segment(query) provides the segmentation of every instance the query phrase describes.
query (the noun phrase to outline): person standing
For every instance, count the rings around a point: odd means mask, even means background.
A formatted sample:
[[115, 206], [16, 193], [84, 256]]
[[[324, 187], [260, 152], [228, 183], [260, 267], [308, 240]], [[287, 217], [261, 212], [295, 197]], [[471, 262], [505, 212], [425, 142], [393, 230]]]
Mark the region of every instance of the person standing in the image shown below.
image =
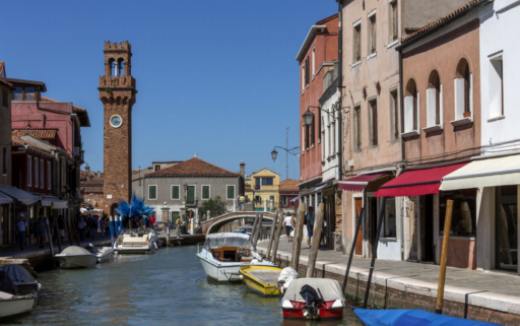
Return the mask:
[[26, 231], [27, 225], [23, 217], [21, 217], [18, 221], [17, 223], [18, 239], [20, 250], [24, 250], [25, 248], [25, 243]]
[[286, 236], [288, 237], [289, 241], [291, 240], [290, 236], [291, 232], [293, 229], [292, 219], [293, 219], [292, 215], [286, 215], [284, 218], [283, 224], [284, 224]]
[[307, 230], [308, 239], [307, 240], [308, 245], [310, 248], [311, 243], [311, 239], [313, 235], [313, 231], [315, 218], [314, 211], [314, 207], [310, 206], [308, 209], [307, 215], [306, 213], [305, 216], [305, 222]]

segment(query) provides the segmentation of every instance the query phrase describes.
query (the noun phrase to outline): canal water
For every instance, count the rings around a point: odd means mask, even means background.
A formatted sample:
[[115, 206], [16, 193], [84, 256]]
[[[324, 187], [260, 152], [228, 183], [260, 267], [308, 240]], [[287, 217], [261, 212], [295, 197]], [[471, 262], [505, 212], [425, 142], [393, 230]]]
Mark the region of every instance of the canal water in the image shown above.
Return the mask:
[[196, 247], [178, 247], [159, 250], [155, 255], [133, 256], [119, 256], [114, 262], [101, 265], [94, 269], [86, 270], [56, 270], [40, 273], [39, 279], [43, 287], [38, 305], [31, 314], [9, 321], [16, 325], [186, 325], [359, 325], [351, 311], [346, 311], [345, 321], [330, 323], [308, 323], [295, 321], [283, 322], [277, 298], [263, 298], [251, 292], [242, 284], [217, 284], [207, 280], [206, 276], [195, 255]]

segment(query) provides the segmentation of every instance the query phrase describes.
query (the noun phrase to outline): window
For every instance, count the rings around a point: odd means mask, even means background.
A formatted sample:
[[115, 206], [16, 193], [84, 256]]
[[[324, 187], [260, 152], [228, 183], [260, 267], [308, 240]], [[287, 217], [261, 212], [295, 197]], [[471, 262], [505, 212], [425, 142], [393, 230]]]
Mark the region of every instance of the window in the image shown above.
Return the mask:
[[39, 159], [36, 157], [33, 158], [34, 162], [34, 186], [35, 188], [39, 188]]
[[32, 156], [28, 155], [27, 158], [27, 172], [26, 170], [27, 178], [27, 187], [32, 187], [32, 177], [33, 173], [32, 164]]
[[204, 200], [206, 200], [210, 198], [210, 186], [208, 185], [203, 185], [202, 188], [202, 194], [201, 198]]
[[388, 197], [385, 202], [385, 206], [383, 226], [383, 238], [397, 238], [396, 229], [396, 206], [395, 197]]
[[353, 59], [354, 63], [360, 62], [361, 58], [361, 23], [359, 22], [358, 24], [354, 26], [353, 31]]
[[157, 200], [157, 190], [158, 186], [156, 185], [149, 185], [148, 188], [148, 200]]
[[415, 82], [412, 78], [408, 83], [406, 89], [406, 96], [404, 99], [404, 133], [406, 133], [418, 130], [418, 96]]
[[262, 185], [263, 186], [272, 186], [274, 183], [274, 178], [272, 177], [256, 177], [255, 180], [255, 189], [260, 189]]
[[[311, 146], [315, 144], [315, 122], [314, 115], [313, 113], [313, 118], [310, 125], [304, 125], [304, 135], [305, 147], [306, 149], [311, 147]], [[301, 120], [304, 120], [303, 116]]]
[[472, 75], [470, 71], [468, 63], [465, 59], [461, 59], [457, 67], [456, 76], [454, 83], [455, 91], [455, 119], [458, 120], [466, 118], [470, 118], [472, 114]]
[[13, 99], [18, 100], [22, 100], [24, 99], [24, 95], [23, 88], [19, 87], [16, 87], [13, 92]]
[[370, 139], [370, 143], [373, 147], [378, 145], [378, 118], [377, 105], [377, 101], [378, 100], [374, 99], [369, 101], [369, 114], [370, 118], [369, 123]]
[[233, 185], [227, 185], [227, 199], [235, 199], [235, 186]]
[[451, 232], [449, 233], [453, 236], [461, 236], [466, 237], [475, 236], [476, 232], [476, 189], [470, 189], [468, 190], [462, 190], [454, 192], [442, 192], [440, 199], [440, 231], [443, 232], [444, 228], [444, 220], [445, 216], [447, 199], [454, 199]]
[[390, 1], [389, 2], [389, 33], [389, 41], [392, 42], [397, 40], [398, 38], [398, 5], [397, 0], [392, 0]]
[[309, 63], [309, 57], [307, 57], [305, 61], [305, 67], [304, 65], [305, 73], [305, 85], [308, 85], [310, 81], [310, 73], [309, 68], [310, 70]]
[[51, 161], [47, 161], [47, 189], [50, 190], [52, 189], [52, 168]]
[[[320, 133], [321, 137], [320, 136], [320, 141], [321, 143], [321, 139], [325, 140], [325, 134], [324, 119], [322, 119], [320, 124], [321, 128], [319, 129], [321, 129]], [[322, 161], [324, 161], [326, 157], [326, 155], [325, 150], [322, 150]], [[325, 149], [325, 145], [323, 148]]]
[[516, 271], [518, 264], [517, 252], [518, 248], [517, 230], [518, 228], [517, 208], [518, 202], [517, 195], [518, 193], [517, 186], [508, 186], [504, 187], [497, 187], [496, 190], [495, 237], [497, 239], [495, 251], [496, 267], [500, 269], [504, 269]]
[[301, 69], [301, 84], [302, 92], [304, 91], [305, 87], [305, 70], [303, 66]]
[[118, 69], [116, 61], [114, 59], [110, 59], [109, 62], [110, 72], [110, 76], [115, 77], [119, 76], [118, 75]]
[[429, 78], [428, 84], [428, 88], [426, 91], [426, 101], [427, 109], [426, 107], [427, 115], [427, 127], [437, 126], [441, 125], [442, 105], [441, 88], [439, 75], [438, 75], [437, 71], [432, 71]]
[[503, 73], [503, 60], [502, 53], [492, 56], [490, 59], [490, 68], [489, 70], [490, 74], [489, 79], [490, 85], [489, 89], [490, 93], [490, 107], [489, 118], [495, 118], [499, 117], [504, 116], [504, 96]]
[[398, 111], [399, 113], [398, 98], [398, 94], [397, 90], [393, 90], [390, 92], [390, 96], [391, 122], [391, 136], [393, 140], [394, 140], [398, 139], [399, 135], [399, 116]]
[[368, 51], [369, 55], [371, 54], [375, 54], [376, 52], [376, 45], [377, 41], [376, 36], [376, 29], [377, 31], [376, 24], [376, 15], [374, 12], [368, 19]]
[[117, 66], [118, 74], [116, 75], [120, 76], [124, 76], [125, 74], [125, 63], [123, 59], [119, 59], [118, 62]]
[[4, 147], [2, 149], [2, 174], [5, 175], [7, 174], [7, 149], [8, 148]]
[[360, 106], [355, 106], [357, 107], [354, 107], [353, 115], [354, 129], [354, 135], [353, 139], [354, 143], [354, 150], [358, 151], [361, 150], [361, 144], [362, 146], [361, 139], [361, 110]]
[[188, 185], [186, 190], [187, 192], [186, 204], [191, 205], [195, 204], [196, 198], [196, 189], [194, 185]]
[[180, 186], [178, 185], [172, 185], [171, 188], [171, 199], [174, 200], [179, 200], [180, 198]]
[[316, 58], [315, 49], [312, 50], [311, 59], [311, 66], [312, 76], [314, 77], [316, 73]]

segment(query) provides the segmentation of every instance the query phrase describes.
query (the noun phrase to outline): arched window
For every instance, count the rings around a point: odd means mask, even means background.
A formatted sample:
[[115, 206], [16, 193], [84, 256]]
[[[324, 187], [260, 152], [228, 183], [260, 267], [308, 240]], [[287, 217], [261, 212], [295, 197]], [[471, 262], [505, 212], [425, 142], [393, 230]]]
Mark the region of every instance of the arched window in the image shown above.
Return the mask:
[[428, 87], [426, 93], [426, 101], [427, 109], [426, 107], [427, 115], [427, 127], [439, 126], [441, 125], [442, 109], [442, 91], [440, 81], [439, 73], [435, 70], [430, 73], [428, 81]]
[[410, 79], [407, 84], [406, 89], [406, 95], [404, 99], [404, 110], [403, 114], [404, 118], [404, 131], [405, 133], [419, 130], [418, 129], [418, 96], [416, 84], [414, 80]]
[[109, 59], [110, 75], [110, 76], [114, 77], [118, 76], [118, 72], [116, 63], [114, 59]]
[[125, 63], [123, 59], [121, 58], [120, 58], [117, 63], [118, 76], [124, 76], [125, 74]]
[[454, 81], [455, 85], [455, 115], [457, 121], [464, 118], [470, 118], [472, 115], [472, 75], [468, 63], [465, 59], [461, 59], [457, 66], [456, 72], [456, 76]]

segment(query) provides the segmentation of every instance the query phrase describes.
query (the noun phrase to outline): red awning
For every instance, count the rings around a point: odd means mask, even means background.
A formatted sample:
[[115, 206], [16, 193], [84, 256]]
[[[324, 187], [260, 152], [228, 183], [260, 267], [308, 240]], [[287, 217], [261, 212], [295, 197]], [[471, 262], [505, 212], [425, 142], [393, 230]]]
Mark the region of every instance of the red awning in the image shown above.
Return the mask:
[[466, 165], [466, 163], [460, 163], [426, 169], [422, 169], [406, 171], [383, 185], [379, 189], [376, 193], [376, 197], [417, 196], [431, 194], [435, 194], [439, 193], [440, 184], [444, 176]]
[[369, 183], [374, 181], [382, 177], [385, 177], [389, 175], [388, 173], [376, 173], [374, 174], [364, 174], [353, 177], [346, 180], [340, 181], [338, 182], [338, 186], [341, 190], [348, 191], [363, 191], [367, 187]]

